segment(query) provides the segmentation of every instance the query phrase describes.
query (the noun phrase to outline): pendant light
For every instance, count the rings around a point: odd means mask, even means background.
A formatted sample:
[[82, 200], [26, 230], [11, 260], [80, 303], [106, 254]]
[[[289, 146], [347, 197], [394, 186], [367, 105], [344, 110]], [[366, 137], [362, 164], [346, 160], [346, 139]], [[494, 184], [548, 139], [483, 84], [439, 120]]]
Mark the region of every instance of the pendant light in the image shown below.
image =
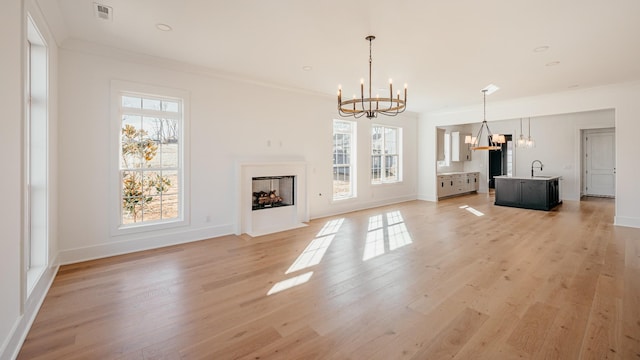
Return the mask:
[[[486, 118], [486, 97], [488, 89], [486, 88], [482, 89], [483, 97], [483, 121], [479, 130], [476, 136], [474, 137], [469, 136], [465, 137], [465, 143], [469, 143], [471, 150], [502, 150], [501, 144], [505, 143], [505, 136], [500, 134], [493, 134], [490, 130]], [[486, 128], [487, 136], [487, 145], [480, 145], [483, 141], [483, 132]]]
[[524, 135], [523, 133], [522, 122], [522, 118], [520, 118], [520, 135], [516, 143], [516, 147], [521, 148], [526, 148], [527, 146], [527, 140]]
[[529, 148], [534, 148], [535, 146], [535, 142], [531, 135], [530, 128], [530, 123], [531, 119], [529, 117], [528, 119], [528, 135], [529, 135], [526, 141], [526, 147]]

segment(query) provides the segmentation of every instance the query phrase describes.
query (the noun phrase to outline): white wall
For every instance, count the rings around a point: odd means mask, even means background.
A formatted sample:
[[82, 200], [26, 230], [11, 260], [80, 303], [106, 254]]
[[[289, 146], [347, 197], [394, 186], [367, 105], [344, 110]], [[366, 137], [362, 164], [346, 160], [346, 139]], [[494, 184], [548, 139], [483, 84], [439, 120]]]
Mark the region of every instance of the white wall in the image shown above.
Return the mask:
[[[0, 359], [9, 359], [16, 355], [24, 338], [55, 275], [57, 267], [57, 158], [57, 92], [57, 46], [39, 10], [31, 0], [23, 2], [11, 0], [3, 3], [3, 10], [0, 15], [0, 47], [4, 55], [0, 58], [0, 100], [3, 111], [1, 152], [4, 156], [3, 162], [4, 174], [0, 188], [3, 205], [0, 210], [0, 227], [2, 234], [0, 245], [0, 323]], [[48, 199], [48, 266], [34, 287], [28, 298], [26, 291], [26, 279], [22, 239], [24, 219], [23, 191], [24, 129], [23, 107], [24, 101], [24, 55], [26, 40], [26, 18], [28, 12], [31, 16], [48, 46], [48, 130], [49, 134], [48, 149], [48, 185], [50, 189]]]
[[21, 197], [22, 171], [21, 159], [22, 155], [22, 106], [23, 100], [22, 65], [22, 51], [23, 17], [21, 0], [8, 0], [3, 2], [2, 11], [0, 11], [0, 47], [2, 54], [0, 61], [0, 105], [3, 113], [0, 147], [0, 152], [3, 156], [3, 175], [0, 179], [0, 197], [2, 201], [0, 208], [0, 227], [1, 231], [0, 252], [0, 358], [9, 359], [11, 349], [6, 348], [20, 319], [22, 298], [21, 245], [21, 212], [22, 206]]
[[[625, 226], [640, 227], [640, 210], [637, 206], [640, 201], [640, 190], [634, 181], [640, 174], [637, 160], [632, 150], [636, 144], [635, 134], [640, 133], [640, 104], [637, 100], [640, 95], [640, 83], [630, 83], [578, 90], [487, 104], [487, 113], [491, 114], [489, 123], [494, 133], [502, 130], [492, 125], [498, 120], [532, 117], [553, 116], [561, 114], [570, 114], [610, 109], [614, 109], [616, 136], [616, 209], [615, 224]], [[575, 174], [577, 161], [579, 161], [579, 148], [576, 144], [579, 128], [604, 127], [611, 123], [609, 119], [576, 118], [572, 114], [541, 121], [540, 128], [554, 130], [559, 127], [562, 133], [571, 137], [565, 140], [572, 143], [573, 152], [556, 163], [548, 172], [555, 171], [567, 173], [567, 184], [573, 187], [580, 177]], [[482, 106], [458, 109], [439, 113], [420, 114], [419, 133], [420, 141], [435, 142], [435, 126], [440, 126], [469, 123], [469, 119], [482, 119]], [[426, 171], [421, 171], [419, 175], [419, 197], [426, 200], [435, 199], [435, 175]], [[419, 164], [428, 168], [435, 168], [435, 148], [424, 146], [419, 149]], [[555, 138], [553, 134], [536, 134], [536, 119], [532, 121], [532, 134], [539, 143], [546, 135], [550, 139]], [[564, 196], [574, 197], [575, 193], [565, 192]], [[553, 154], [538, 153], [550, 158]], [[564, 124], [563, 121], [573, 122], [573, 125]], [[519, 129], [519, 125], [509, 127]], [[568, 160], [573, 155], [574, 161]], [[572, 168], [565, 169], [566, 165]]]
[[[306, 160], [308, 167], [308, 197], [310, 214], [312, 218], [405, 199], [414, 199], [416, 195], [416, 117], [411, 115], [377, 119], [375, 123], [398, 125], [404, 127], [404, 180], [403, 184], [372, 186], [368, 181], [369, 142], [370, 120], [358, 119], [358, 164], [359, 168], [358, 199], [339, 203], [332, 203], [332, 119], [336, 117], [335, 98], [262, 86], [251, 82], [206, 75], [201, 69], [184, 71], [174, 64], [121, 53], [78, 42], [66, 43], [60, 50], [59, 185], [59, 244], [63, 263], [233, 233], [235, 226], [235, 162], [239, 160]], [[190, 148], [191, 158], [191, 222], [189, 226], [171, 231], [115, 236], [109, 234], [109, 211], [110, 117], [109, 111], [110, 82], [112, 78], [184, 90], [190, 92], [191, 120]]]

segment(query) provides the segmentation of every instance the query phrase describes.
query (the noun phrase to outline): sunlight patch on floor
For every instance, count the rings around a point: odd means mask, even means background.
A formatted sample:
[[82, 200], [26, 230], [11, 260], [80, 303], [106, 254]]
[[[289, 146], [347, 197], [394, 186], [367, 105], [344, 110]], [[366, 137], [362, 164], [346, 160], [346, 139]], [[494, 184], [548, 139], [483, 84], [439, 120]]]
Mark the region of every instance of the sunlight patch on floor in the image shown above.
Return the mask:
[[[324, 256], [327, 250], [344, 222], [344, 218], [339, 218], [327, 222], [317, 234], [315, 238], [310, 242], [285, 273], [285, 275], [293, 273], [319, 264]], [[266, 295], [271, 295], [306, 282], [310, 279], [312, 272], [308, 272], [276, 283], [269, 291]]]
[[335, 233], [330, 235], [314, 239], [298, 257], [285, 273], [288, 274], [319, 264], [335, 236]]
[[284, 280], [277, 283], [269, 290], [267, 294], [268, 296], [277, 293], [308, 282], [314, 272], [308, 272], [303, 274], [302, 274], [295, 277]]
[[412, 239], [404, 222], [404, 219], [399, 211], [392, 211], [385, 214], [386, 216], [380, 214], [369, 217], [368, 228], [368, 232], [366, 238], [363, 258], [363, 262], [384, 254], [387, 250], [392, 251], [412, 243]]
[[459, 207], [460, 209], [464, 209], [468, 211], [477, 216], [484, 216], [485, 214], [475, 209], [474, 208], [467, 205], [464, 205]]

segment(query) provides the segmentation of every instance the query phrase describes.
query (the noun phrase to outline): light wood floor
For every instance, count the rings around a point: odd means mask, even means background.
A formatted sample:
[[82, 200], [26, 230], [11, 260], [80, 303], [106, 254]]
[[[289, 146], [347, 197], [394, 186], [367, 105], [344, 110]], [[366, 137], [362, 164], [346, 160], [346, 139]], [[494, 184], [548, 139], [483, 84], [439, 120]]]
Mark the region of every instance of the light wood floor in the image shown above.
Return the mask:
[[613, 199], [590, 199], [580, 202], [567, 202], [550, 212], [493, 206], [491, 198], [481, 193], [433, 203], [414, 201], [313, 221], [305, 228], [257, 238], [230, 236], [62, 267], [22, 348], [19, 359], [438, 359], [442, 358], [465, 359], [640, 359], [640, 229], [613, 227]]

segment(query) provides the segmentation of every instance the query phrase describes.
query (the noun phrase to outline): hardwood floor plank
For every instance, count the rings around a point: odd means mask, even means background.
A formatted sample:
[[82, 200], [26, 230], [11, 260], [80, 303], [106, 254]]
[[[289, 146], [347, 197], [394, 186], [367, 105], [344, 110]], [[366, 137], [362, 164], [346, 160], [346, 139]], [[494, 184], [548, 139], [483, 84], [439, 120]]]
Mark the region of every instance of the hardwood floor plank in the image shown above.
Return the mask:
[[[590, 199], [578, 202], [567, 201], [550, 212], [493, 206], [493, 196], [478, 194], [449, 199], [435, 203], [412, 201], [310, 221], [307, 227], [260, 237], [228, 236], [61, 267], [20, 352], [18, 359], [411, 359], [452, 358], [456, 359], [597, 358], [633, 359], [640, 354], [640, 229], [613, 227], [614, 200]], [[306, 280], [268, 296], [275, 284], [307, 273]], [[313, 243], [327, 245], [315, 258], [303, 255]], [[328, 234], [325, 226], [340, 223]], [[466, 211], [470, 206], [483, 216]]]
[[489, 316], [480, 312], [467, 308], [451, 321], [444, 330], [440, 332], [432, 342], [425, 348], [414, 355], [411, 359], [430, 359], [453, 358], [480, 328]]
[[548, 331], [558, 313], [558, 309], [539, 302], [531, 306], [527, 311], [507, 340], [507, 344], [512, 346], [529, 354], [533, 354], [540, 349], [545, 340]]

